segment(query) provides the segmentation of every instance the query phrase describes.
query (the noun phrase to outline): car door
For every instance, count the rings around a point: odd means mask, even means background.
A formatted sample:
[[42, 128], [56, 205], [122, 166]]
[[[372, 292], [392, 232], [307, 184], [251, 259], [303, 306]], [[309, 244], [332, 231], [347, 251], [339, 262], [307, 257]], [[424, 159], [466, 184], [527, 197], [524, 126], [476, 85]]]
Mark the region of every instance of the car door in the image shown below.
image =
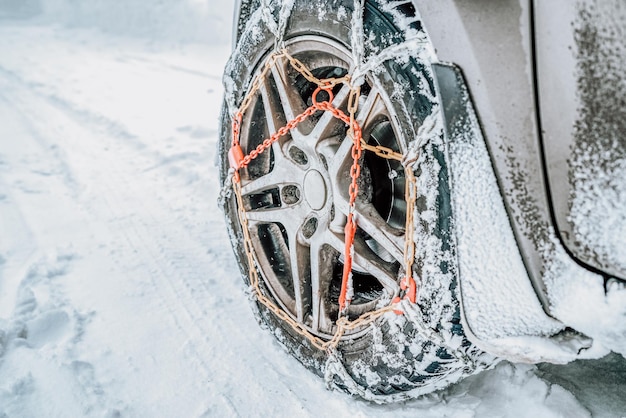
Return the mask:
[[626, 247], [622, 244], [626, 233], [626, 76], [626, 3], [622, 0], [588, 0], [573, 2], [568, 0], [536, 1], [534, 3], [534, 31], [539, 119], [549, 194], [554, 220], [562, 242], [573, 256], [588, 267], [622, 278], [626, 277]]

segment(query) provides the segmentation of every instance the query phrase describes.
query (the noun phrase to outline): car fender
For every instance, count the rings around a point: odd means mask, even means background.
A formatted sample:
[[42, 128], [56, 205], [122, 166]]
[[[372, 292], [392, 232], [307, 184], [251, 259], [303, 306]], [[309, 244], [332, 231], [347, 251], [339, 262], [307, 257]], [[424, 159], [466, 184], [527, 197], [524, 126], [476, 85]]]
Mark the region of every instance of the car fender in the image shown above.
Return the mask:
[[[626, 329], [621, 320], [625, 310], [623, 285], [581, 262], [563, 245], [558, 229], [555, 225], [546, 175], [546, 160], [543, 152], [538, 119], [537, 74], [535, 70], [535, 5], [525, 0], [507, 0], [502, 2], [445, 0], [438, 2], [415, 0], [426, 29], [437, 51], [438, 60], [452, 64], [463, 77], [462, 87], [453, 95], [466, 88], [471, 110], [477, 116], [471, 135], [483, 143], [490, 156], [494, 177], [499, 187], [501, 198], [527, 274], [546, 314], [568, 327], [594, 338], [594, 350], [581, 351], [581, 355], [599, 356], [609, 348], [622, 353], [626, 351], [625, 343]], [[508, 271], [495, 279], [484, 269], [463, 269], [462, 259], [460, 276], [463, 305], [466, 309], [466, 320], [475, 335], [484, 340], [507, 334], [504, 329], [493, 330], [493, 323], [476, 320], [493, 304], [485, 295], [477, 294], [476, 289], [487, 289], [486, 281], [499, 288], [512, 285], [520, 278]], [[546, 67], [541, 75], [561, 73], [571, 76], [576, 70], [571, 60], [556, 67]], [[513, 295], [506, 305], [509, 313], [519, 304], [531, 309], [528, 301]], [[556, 4], [544, 2], [541, 10], [543, 14], [568, 19], [555, 10]], [[495, 344], [496, 351], [507, 358], [507, 344]], [[546, 337], [560, 340], [565, 336], [560, 332]], [[454, 192], [455, 169], [460, 169], [452, 162], [451, 167]], [[585, 336], [580, 333], [577, 344], [585, 345]], [[457, 206], [457, 224], [464, 208]], [[602, 322], [612, 324], [603, 329], [596, 326]], [[554, 121], [556, 107], [549, 107]], [[473, 264], [488, 263], [489, 257]], [[505, 327], [515, 330], [515, 322]], [[448, 128], [448, 141], [454, 141]], [[444, 108], [449, 97], [442, 97]], [[473, 297], [478, 303], [468, 303]], [[462, 244], [458, 252], [462, 258]], [[571, 340], [572, 334], [565, 338]]]

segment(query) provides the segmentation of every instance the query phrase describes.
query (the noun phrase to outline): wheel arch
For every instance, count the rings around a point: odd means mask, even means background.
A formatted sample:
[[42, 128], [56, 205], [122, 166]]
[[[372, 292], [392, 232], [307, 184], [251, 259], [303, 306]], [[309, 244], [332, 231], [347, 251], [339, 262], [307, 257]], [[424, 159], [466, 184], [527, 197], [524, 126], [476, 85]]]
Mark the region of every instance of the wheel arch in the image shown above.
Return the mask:
[[[538, 71], [536, 59], [546, 58], [545, 42], [548, 36], [559, 36], [546, 18], [548, 14], [558, 20], [567, 19], [555, 3], [541, 3], [531, 0], [477, 1], [443, 0], [435, 3], [424, 0], [413, 0], [421, 15], [426, 30], [435, 46], [439, 60], [452, 63], [461, 70], [477, 119], [477, 127], [487, 147], [505, 209], [528, 275], [545, 312], [565, 325], [594, 338], [594, 346], [604, 346], [623, 352], [623, 345], [594, 328], [579, 307], [581, 302], [571, 295], [585, 294], [585, 306], [603, 306], [620, 293], [621, 285], [598, 270], [577, 260], [565, 245], [552, 205], [555, 197], [548, 186], [548, 174], [554, 175], [554, 161], [544, 154], [545, 141], [568, 141], [553, 134], [545, 122], [547, 110], [552, 118], [563, 117], [558, 105], [546, 110], [542, 99], [554, 86], [544, 90], [550, 76], [555, 77], [564, 72], [575, 73], [574, 60], [562, 60]], [[607, 311], [603, 314], [612, 320], [622, 314], [623, 307], [614, 306], [612, 312]], [[584, 335], [573, 336], [587, 345]], [[621, 325], [616, 327], [615, 334], [624, 332]], [[557, 94], [552, 94], [553, 102], [562, 98]], [[461, 284], [468, 279], [461, 272]], [[503, 280], [509, 280], [509, 275], [502, 275]], [[568, 92], [568, 99], [576, 93]], [[561, 23], [569, 28], [570, 22]], [[581, 350], [577, 356], [589, 350]]]
[[545, 287], [542, 280], [543, 262], [536, 249], [540, 240], [547, 240], [547, 232], [551, 226], [551, 222], [541, 162], [537, 128], [533, 74], [531, 9], [529, 0], [506, 0], [496, 3], [485, 0], [470, 2], [454, 0], [445, 0], [435, 3], [423, 0], [413, 0], [422, 15], [426, 30], [436, 48], [439, 61], [453, 63], [462, 70], [492, 162], [506, 210], [529, 276], [544, 308], [548, 310], [549, 304]]

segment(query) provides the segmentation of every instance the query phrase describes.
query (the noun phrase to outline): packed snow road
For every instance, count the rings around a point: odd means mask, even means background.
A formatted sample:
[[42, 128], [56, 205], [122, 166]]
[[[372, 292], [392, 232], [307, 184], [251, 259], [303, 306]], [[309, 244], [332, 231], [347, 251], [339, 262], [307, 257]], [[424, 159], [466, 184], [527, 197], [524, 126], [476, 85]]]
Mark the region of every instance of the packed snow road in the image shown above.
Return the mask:
[[117, 38], [90, 31], [12, 21], [0, 21], [0, 417], [123, 416], [135, 417], [252, 416], [569, 416], [611, 416], [626, 409], [626, 402], [618, 396], [625, 388], [626, 365], [617, 355], [596, 363], [606, 370], [599, 376], [589, 361], [565, 367], [504, 364], [442, 392], [413, 402], [383, 407], [352, 399], [340, 393], [326, 391], [323, 380], [311, 375], [282, 351], [269, 334], [259, 328], [249, 308], [216, 201], [218, 189], [215, 161], [218, 116], [222, 98], [221, 73], [231, 47], [158, 42]]

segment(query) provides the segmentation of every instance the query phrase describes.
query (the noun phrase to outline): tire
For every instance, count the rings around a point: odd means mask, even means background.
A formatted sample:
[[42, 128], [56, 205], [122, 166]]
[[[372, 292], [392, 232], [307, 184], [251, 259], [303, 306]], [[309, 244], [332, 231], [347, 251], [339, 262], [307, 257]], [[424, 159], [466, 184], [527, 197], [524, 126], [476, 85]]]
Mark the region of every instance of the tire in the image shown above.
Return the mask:
[[[466, 339], [461, 324], [447, 170], [435, 89], [427, 55], [404, 53], [367, 72], [361, 92], [357, 119], [361, 118], [364, 140], [371, 145], [382, 145], [405, 155], [415, 155], [418, 190], [414, 228], [417, 244], [413, 275], [420, 278], [417, 304], [402, 301], [403, 316], [389, 311], [369, 325], [344, 334], [335, 350], [321, 351], [284, 320], [254, 298], [253, 305], [260, 323], [271, 331], [281, 344], [307, 368], [326, 379], [328, 385], [376, 402], [396, 401], [418, 396], [446, 386], [485, 367], [491, 360]], [[335, 332], [343, 256], [343, 229], [347, 207], [348, 174], [351, 161], [346, 127], [339, 121], [330, 121], [319, 111], [241, 170], [242, 190], [262, 293], [305, 330], [327, 342]], [[406, 202], [404, 198], [405, 175], [402, 164], [365, 152], [361, 160], [362, 170], [356, 207], [359, 227], [355, 238], [354, 297], [347, 314], [352, 319], [386, 305], [400, 293]], [[284, 34], [284, 47], [310, 69], [317, 78], [341, 77], [354, 67], [351, 39], [353, 0], [295, 0]], [[285, 62], [279, 60], [244, 115], [240, 139], [244, 153], [248, 153], [307, 106], [315, 87]], [[276, 38], [263, 19], [263, 10], [258, 9], [249, 15], [225, 72], [226, 102], [222, 115], [220, 149], [222, 185], [228, 178], [232, 116], [276, 45]], [[416, 35], [425, 36], [415, 10], [410, 4], [380, 6], [377, 1], [365, 1], [363, 12], [364, 50], [365, 60]], [[245, 253], [235, 197], [231, 194], [223, 203], [232, 243], [246, 284], [250, 285], [250, 267]], [[335, 103], [345, 111], [347, 104], [347, 88], [339, 85], [334, 88]], [[275, 5], [264, 15], [278, 17], [280, 5]]]

